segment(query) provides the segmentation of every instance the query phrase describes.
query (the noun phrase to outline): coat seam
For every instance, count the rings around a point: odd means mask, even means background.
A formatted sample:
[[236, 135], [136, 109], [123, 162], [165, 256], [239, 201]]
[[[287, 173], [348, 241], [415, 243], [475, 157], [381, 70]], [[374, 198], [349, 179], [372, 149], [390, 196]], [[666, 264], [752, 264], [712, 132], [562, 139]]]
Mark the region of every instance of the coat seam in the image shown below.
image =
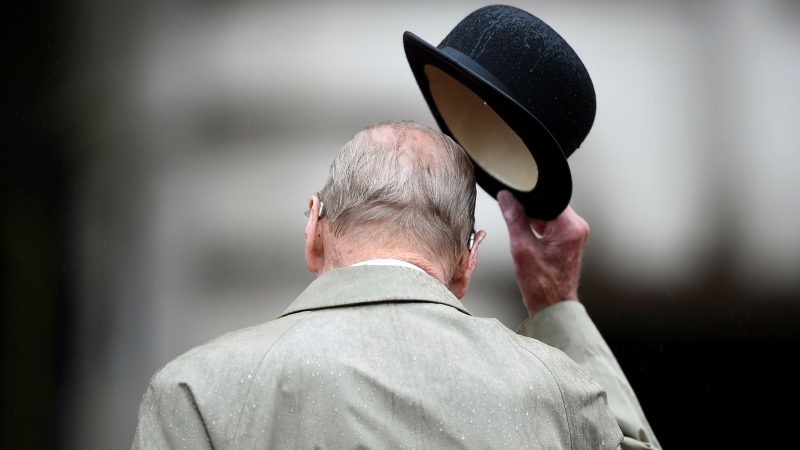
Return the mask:
[[572, 449], [572, 425], [567, 411], [565, 398], [561, 386], [552, 371], [548, 364], [543, 361], [538, 355], [520, 343], [516, 338], [518, 335], [506, 327], [496, 319], [491, 319], [504, 330], [509, 337], [516, 345], [524, 350], [540, 361], [541, 364], [546, 368], [549, 375], [550, 375], [558, 389], [562, 402], [562, 406], [568, 430], [567, 438], [569, 439], [569, 448]]
[[[311, 314], [308, 312], [301, 312], [300, 314], [306, 313], [302, 317], [298, 317], [296, 322], [289, 327], [276, 339], [274, 341], [270, 347], [264, 354], [259, 362], [256, 366], [256, 372], [258, 372], [264, 363], [264, 362], [277, 343], [279, 341], [292, 329], [307, 318]], [[242, 416], [246, 409], [247, 402], [256, 378], [254, 377], [249, 385], [242, 404], [237, 418], [235, 430], [233, 434], [233, 443], [235, 443], [238, 438], [238, 432]]]

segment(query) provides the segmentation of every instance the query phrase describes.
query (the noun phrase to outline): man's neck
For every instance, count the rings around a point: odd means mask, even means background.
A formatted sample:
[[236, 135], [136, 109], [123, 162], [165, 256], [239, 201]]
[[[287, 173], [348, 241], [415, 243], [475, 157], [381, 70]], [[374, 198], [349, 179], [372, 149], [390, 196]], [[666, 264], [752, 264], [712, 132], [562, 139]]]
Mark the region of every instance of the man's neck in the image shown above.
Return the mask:
[[443, 269], [437, 264], [433, 263], [426, 258], [415, 252], [393, 249], [370, 249], [373, 251], [358, 251], [354, 249], [350, 251], [338, 251], [336, 259], [329, 261], [326, 257], [326, 268], [330, 262], [329, 268], [349, 266], [371, 260], [396, 260], [405, 262], [414, 265], [446, 285], [449, 280]]

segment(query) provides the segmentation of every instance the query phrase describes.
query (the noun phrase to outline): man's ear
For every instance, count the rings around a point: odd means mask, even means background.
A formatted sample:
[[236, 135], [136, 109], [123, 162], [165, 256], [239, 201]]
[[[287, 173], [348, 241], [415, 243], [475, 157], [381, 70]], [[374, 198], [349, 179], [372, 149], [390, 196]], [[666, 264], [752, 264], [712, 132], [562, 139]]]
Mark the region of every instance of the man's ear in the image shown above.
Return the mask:
[[486, 236], [486, 232], [482, 230], [475, 234], [474, 242], [472, 248], [463, 252], [461, 257], [458, 262], [452, 277], [448, 285], [448, 289], [459, 299], [463, 298], [467, 291], [472, 274], [477, 266], [478, 260], [478, 249], [480, 244]]
[[308, 221], [305, 230], [305, 236], [306, 240], [305, 249], [305, 257], [307, 266], [311, 272], [321, 275], [324, 267], [324, 250], [321, 225], [319, 221], [321, 204], [318, 197], [314, 194], [309, 201], [309, 210]]

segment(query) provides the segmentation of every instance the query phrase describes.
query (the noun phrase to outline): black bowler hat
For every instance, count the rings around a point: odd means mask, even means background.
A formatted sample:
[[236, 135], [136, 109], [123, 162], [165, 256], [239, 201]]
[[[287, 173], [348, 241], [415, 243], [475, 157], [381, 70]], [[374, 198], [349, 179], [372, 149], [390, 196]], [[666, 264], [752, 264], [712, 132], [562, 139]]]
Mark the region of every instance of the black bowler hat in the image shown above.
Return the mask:
[[595, 116], [596, 103], [594, 89], [588, 72], [575, 52], [559, 34], [535, 16], [514, 7], [495, 5], [476, 10], [460, 22], [438, 46], [434, 47], [408, 31], [403, 36], [406, 56], [419, 86], [441, 130], [459, 143], [469, 155], [474, 165], [478, 184], [494, 198], [500, 189], [509, 189], [524, 206], [528, 216], [544, 219], [554, 219], [568, 206], [573, 188], [567, 159], [580, 145], [590, 130]]

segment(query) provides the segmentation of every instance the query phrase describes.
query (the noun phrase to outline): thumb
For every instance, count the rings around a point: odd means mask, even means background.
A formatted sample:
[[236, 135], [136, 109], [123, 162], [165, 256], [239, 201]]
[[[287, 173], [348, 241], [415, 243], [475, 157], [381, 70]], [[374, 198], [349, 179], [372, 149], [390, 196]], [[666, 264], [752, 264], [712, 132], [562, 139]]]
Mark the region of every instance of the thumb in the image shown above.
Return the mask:
[[498, 204], [500, 205], [503, 216], [506, 222], [511, 239], [519, 238], [532, 234], [528, 219], [523, 207], [508, 190], [501, 190], [497, 196]]

